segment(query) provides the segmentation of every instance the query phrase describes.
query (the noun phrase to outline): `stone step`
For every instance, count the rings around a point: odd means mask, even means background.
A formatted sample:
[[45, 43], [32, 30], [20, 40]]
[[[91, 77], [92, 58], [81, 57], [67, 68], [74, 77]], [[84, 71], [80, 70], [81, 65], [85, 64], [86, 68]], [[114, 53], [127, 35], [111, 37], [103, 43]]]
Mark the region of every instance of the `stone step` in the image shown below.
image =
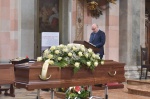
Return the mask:
[[146, 96], [150, 97], [150, 85], [127, 85], [128, 93], [138, 95]]
[[146, 79], [141, 80], [137, 80], [139, 79], [135, 80], [129, 79], [131, 80], [127, 80], [127, 85], [128, 93], [137, 95], [146, 96], [150, 97], [150, 80], [149, 79], [145, 80]]
[[134, 85], [143, 85], [147, 84], [150, 85], [150, 79], [141, 79], [143, 80], [135, 79], [128, 79], [127, 82], [127, 84]]

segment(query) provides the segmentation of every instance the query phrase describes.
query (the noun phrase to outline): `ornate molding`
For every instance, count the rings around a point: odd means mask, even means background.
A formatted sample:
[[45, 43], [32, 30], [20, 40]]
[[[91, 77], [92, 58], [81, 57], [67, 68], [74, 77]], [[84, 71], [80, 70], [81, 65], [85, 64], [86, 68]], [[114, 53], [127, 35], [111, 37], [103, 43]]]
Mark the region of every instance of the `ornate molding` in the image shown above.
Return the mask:
[[[91, 16], [97, 18], [101, 15], [102, 15], [102, 11], [105, 10], [101, 8], [101, 3], [104, 3], [106, 6], [107, 3], [111, 3], [115, 4], [116, 2], [115, 1], [117, 0], [86, 0], [87, 4], [88, 11], [89, 11]], [[107, 8], [108, 8], [108, 7], [107, 6]]]
[[83, 31], [84, 27], [83, 29], [84, 23], [84, 1], [82, 0], [77, 0], [77, 5], [76, 6], [77, 10], [75, 11], [77, 11], [76, 24], [76, 35], [75, 39], [78, 40], [83, 40]]

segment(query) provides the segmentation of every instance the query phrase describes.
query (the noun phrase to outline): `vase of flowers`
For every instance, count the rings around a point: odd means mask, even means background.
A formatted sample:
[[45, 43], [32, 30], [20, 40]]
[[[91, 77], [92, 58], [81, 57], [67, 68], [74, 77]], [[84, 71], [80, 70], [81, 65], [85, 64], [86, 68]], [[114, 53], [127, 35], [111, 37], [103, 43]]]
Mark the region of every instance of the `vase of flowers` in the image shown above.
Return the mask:
[[70, 88], [66, 91], [66, 98], [69, 99], [87, 99], [89, 97], [90, 93], [90, 91], [89, 91], [87, 86], [76, 86], [72, 87], [68, 87]]
[[90, 89], [89, 91], [88, 86], [73, 86], [75, 87], [63, 88], [58, 88], [55, 93], [55, 94], [58, 98], [69, 99], [88, 99], [88, 98], [90, 94]]

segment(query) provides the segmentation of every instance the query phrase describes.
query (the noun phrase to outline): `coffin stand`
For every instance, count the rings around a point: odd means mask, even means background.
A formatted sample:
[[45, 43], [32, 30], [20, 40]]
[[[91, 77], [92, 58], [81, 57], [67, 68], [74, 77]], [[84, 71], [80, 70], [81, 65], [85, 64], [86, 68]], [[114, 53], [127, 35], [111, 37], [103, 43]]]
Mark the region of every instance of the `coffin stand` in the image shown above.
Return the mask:
[[[14, 89], [13, 86], [15, 81], [14, 70], [14, 65], [12, 64], [0, 64], [0, 85], [1, 85], [9, 84], [10, 86], [10, 88], [1, 88], [1, 86], [0, 87], [0, 93], [1, 95], [2, 91], [4, 91], [4, 95], [9, 96], [15, 97], [14, 93]], [[8, 94], [8, 89], [10, 91]]]
[[28, 63], [20, 64], [16, 64], [15, 66], [16, 72], [15, 70], [16, 83], [16, 87], [21, 88], [25, 88], [28, 90], [40, 89], [51, 88], [55, 88], [66, 87], [82, 85], [90, 85], [101, 84], [105, 84], [111, 82], [125, 82], [124, 71], [124, 63], [119, 63], [112, 60], [106, 60], [104, 63], [104, 65], [100, 65], [95, 68], [94, 71], [92, 71], [84, 67], [82, 68], [76, 73], [73, 72], [73, 67], [70, 67], [60, 68], [56, 66], [49, 66], [48, 73], [47, 73], [48, 75], [47, 76], [51, 75], [51, 77], [49, 80], [45, 81], [43, 81], [39, 79], [39, 75], [40, 75], [43, 63], [42, 62]]

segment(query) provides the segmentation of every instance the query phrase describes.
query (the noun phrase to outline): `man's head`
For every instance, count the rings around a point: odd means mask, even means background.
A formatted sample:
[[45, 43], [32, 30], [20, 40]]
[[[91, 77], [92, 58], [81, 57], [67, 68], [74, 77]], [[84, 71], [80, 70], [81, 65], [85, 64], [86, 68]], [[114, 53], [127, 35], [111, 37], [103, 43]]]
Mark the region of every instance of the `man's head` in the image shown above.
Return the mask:
[[98, 31], [98, 25], [96, 24], [92, 24], [92, 28], [91, 28], [94, 33], [97, 33]]

